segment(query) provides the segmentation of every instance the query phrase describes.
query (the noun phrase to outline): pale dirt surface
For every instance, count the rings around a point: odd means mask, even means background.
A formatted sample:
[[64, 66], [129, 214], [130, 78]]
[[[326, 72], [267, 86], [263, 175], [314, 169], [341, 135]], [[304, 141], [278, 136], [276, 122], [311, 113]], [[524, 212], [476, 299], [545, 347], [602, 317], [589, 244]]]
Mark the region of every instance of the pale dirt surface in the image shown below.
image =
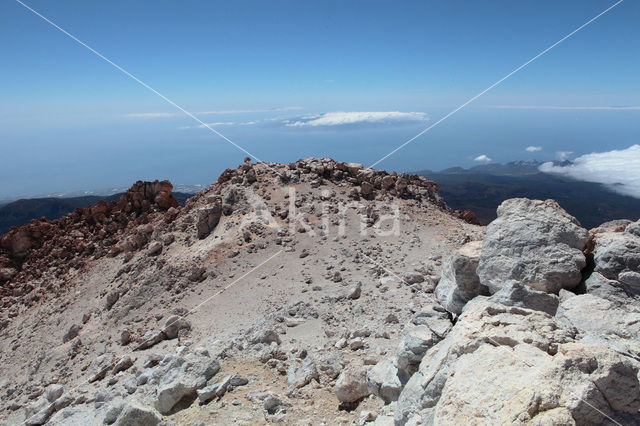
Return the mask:
[[[482, 239], [484, 228], [466, 223], [431, 202], [395, 198], [353, 201], [347, 197], [351, 188], [326, 181], [319, 186], [305, 182], [285, 186], [296, 188], [296, 199], [305, 199], [298, 209], [309, 221], [311, 228], [299, 233], [301, 226], [286, 220], [272, 214], [257, 232], [249, 226], [256, 221], [255, 205], [223, 217], [213, 233], [201, 241], [196, 238], [195, 226], [198, 210], [206, 205], [207, 192], [198, 199], [195, 207], [168, 226], [155, 219], [153, 240], [161, 240], [170, 234], [176, 239], [157, 256], [150, 256], [142, 249], [126, 264], [123, 254], [94, 261], [80, 271], [71, 271], [61, 294], [46, 298], [34, 307], [22, 312], [0, 333], [0, 354], [1, 424], [20, 424], [25, 418], [23, 407], [35, 400], [49, 383], [63, 383], [67, 392], [90, 397], [100, 387], [123, 392], [117, 376], [88, 384], [85, 371], [90, 362], [106, 351], [134, 357], [138, 370], [149, 354], [175, 353], [178, 346], [221, 348], [269, 315], [301, 302], [309, 315], [303, 315], [299, 325], [279, 327], [283, 350], [293, 353], [304, 349], [315, 356], [337, 356], [346, 362], [358, 358], [372, 364], [395, 351], [403, 325], [417, 308], [433, 300], [432, 290], [440, 274], [441, 261], [464, 242]], [[355, 422], [362, 410], [379, 411], [382, 401], [369, 396], [354, 411], [341, 410], [331, 390], [333, 382], [325, 377], [291, 393], [284, 372], [258, 361], [258, 352], [247, 347], [219, 360], [222, 370], [210, 382], [214, 382], [227, 374], [237, 373], [249, 379], [249, 384], [226, 394], [222, 399], [200, 406], [197, 402], [163, 419], [173, 424], [264, 424], [274, 422], [286, 424], [331, 424]], [[186, 316], [193, 328], [181, 339], [166, 340], [146, 350], [134, 350], [137, 344], [120, 345], [120, 332], [129, 329], [135, 341], [148, 330], [160, 328], [172, 313], [195, 309]], [[252, 197], [266, 203], [267, 211], [278, 203], [288, 209], [285, 187], [270, 178], [269, 165], [255, 165], [259, 181], [251, 186]], [[398, 206], [397, 232], [381, 237], [374, 227], [362, 226], [362, 213], [368, 206], [389, 215], [391, 202]], [[280, 415], [266, 416], [261, 402], [250, 401], [246, 394], [257, 391], [278, 394], [289, 407]], [[361, 350], [339, 349], [333, 346], [343, 333], [361, 329], [371, 330]], [[323, 206], [322, 193], [327, 190], [336, 194], [323, 204], [330, 207], [353, 203], [346, 211], [343, 233], [337, 224], [340, 216], [336, 210], [318, 215]], [[401, 281], [404, 274], [417, 272], [424, 277], [424, 282], [410, 286]], [[79, 337], [63, 344], [63, 336], [74, 323], [81, 326]], [[206, 268], [206, 278], [200, 282], [188, 279], [193, 268]], [[105, 308], [107, 295], [117, 289], [122, 295], [109, 311]], [[359, 282], [362, 286], [362, 295], [354, 301], [343, 297]], [[384, 321], [388, 314], [396, 315], [398, 322]], [[322, 231], [323, 219], [328, 220], [329, 228]], [[339, 271], [341, 282], [332, 278]], [[393, 225], [390, 219], [381, 228]], [[70, 355], [75, 345], [77, 356]]]

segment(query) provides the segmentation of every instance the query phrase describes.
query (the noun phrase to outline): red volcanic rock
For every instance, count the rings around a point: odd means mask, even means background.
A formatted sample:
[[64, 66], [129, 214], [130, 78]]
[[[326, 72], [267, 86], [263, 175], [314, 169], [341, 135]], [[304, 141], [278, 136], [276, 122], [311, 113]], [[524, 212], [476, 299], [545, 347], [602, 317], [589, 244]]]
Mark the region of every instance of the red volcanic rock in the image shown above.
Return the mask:
[[474, 212], [470, 210], [466, 210], [462, 211], [456, 211], [457, 214], [460, 218], [468, 223], [478, 225], [484, 225], [476, 216]]
[[[73, 212], [57, 220], [35, 219], [26, 225], [12, 228], [8, 233], [0, 237], [0, 297], [27, 295], [31, 290], [29, 280], [41, 276], [47, 270], [59, 276], [65, 274], [71, 267], [79, 268], [92, 256], [97, 257], [117, 254], [123, 247], [139, 249], [149, 241], [149, 233], [147, 228], [153, 229], [152, 225], [144, 225], [144, 232], [132, 232], [134, 244], [118, 244], [119, 240], [127, 236], [123, 231], [129, 226], [136, 226], [148, 222], [145, 215], [158, 211], [173, 209], [172, 214], [177, 216], [178, 204], [171, 192], [174, 186], [168, 181], [143, 182], [138, 180], [117, 202], [100, 201], [92, 206], [77, 209]], [[39, 296], [31, 299], [37, 300]]]

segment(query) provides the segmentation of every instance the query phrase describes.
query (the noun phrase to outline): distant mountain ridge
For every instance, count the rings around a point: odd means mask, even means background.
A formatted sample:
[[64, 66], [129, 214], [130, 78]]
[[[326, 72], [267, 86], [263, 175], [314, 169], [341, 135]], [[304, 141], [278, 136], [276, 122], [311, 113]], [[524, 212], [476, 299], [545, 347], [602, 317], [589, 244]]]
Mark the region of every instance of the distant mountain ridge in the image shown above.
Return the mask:
[[[0, 202], [0, 235], [7, 233], [12, 226], [17, 226], [26, 224], [33, 219], [44, 217], [50, 220], [57, 219], [69, 213], [73, 212], [76, 208], [89, 206], [101, 200], [108, 201], [118, 201], [124, 191], [115, 194], [101, 195], [65, 196], [37, 198], [24, 199], [3, 203]], [[171, 192], [181, 206], [188, 200], [194, 193], [176, 192]], [[176, 185], [184, 189], [190, 189], [185, 185]], [[81, 191], [77, 191], [69, 194], [74, 194]]]
[[[415, 172], [439, 183], [443, 197], [450, 207], [461, 210], [471, 209], [482, 222], [488, 223], [496, 218], [496, 208], [506, 199], [520, 197], [539, 199], [555, 199], [566, 210], [580, 221], [583, 226], [591, 228], [609, 220], [622, 219], [637, 220], [640, 216], [640, 200], [614, 192], [602, 184], [574, 180], [563, 176], [541, 172], [538, 167], [544, 163], [534, 160], [479, 165], [468, 169], [457, 167], [445, 169], [437, 172], [426, 170]], [[568, 161], [553, 163], [564, 167], [572, 163]]]

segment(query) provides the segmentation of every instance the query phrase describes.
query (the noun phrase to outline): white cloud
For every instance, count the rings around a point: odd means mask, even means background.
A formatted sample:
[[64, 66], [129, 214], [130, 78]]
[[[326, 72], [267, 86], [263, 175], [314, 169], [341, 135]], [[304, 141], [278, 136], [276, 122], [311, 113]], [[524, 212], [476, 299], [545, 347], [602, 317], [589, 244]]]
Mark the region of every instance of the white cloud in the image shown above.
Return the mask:
[[557, 151], [556, 154], [556, 156], [559, 160], [564, 161], [568, 159], [574, 152], [572, 151]]
[[492, 159], [491, 158], [484, 154], [483, 154], [473, 159], [477, 162], [488, 163], [492, 161]]
[[378, 111], [376, 112], [329, 112], [321, 114], [307, 116], [296, 119], [283, 121], [284, 125], [290, 127], [316, 127], [339, 126], [368, 123], [369, 124], [386, 124], [406, 122], [423, 121], [428, 119], [425, 113], [419, 112], [379, 111]]
[[552, 163], [545, 163], [540, 166], [541, 172], [560, 174], [579, 180], [601, 183], [620, 193], [640, 198], [640, 145], [634, 145], [626, 149], [599, 153], [586, 154], [576, 158], [572, 164], [564, 166], [557, 166]]
[[622, 111], [628, 111], [632, 110], [636, 111], [640, 111], [640, 106], [565, 106], [543, 105], [496, 105], [494, 106], [489, 106], [490, 108], [507, 109], [529, 109], [552, 110], [599, 110]]
[[528, 146], [526, 149], [527, 152], [537, 152], [542, 150], [543, 148], [540, 146]]

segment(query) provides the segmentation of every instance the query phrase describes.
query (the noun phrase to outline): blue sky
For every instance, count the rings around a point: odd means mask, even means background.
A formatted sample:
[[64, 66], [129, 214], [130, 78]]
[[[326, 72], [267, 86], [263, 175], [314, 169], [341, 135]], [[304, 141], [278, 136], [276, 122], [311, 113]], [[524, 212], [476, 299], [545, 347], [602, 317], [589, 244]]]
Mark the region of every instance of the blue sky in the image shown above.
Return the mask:
[[[291, 161], [312, 155], [370, 164], [615, 2], [611, 1], [321, 1], [155, 2], [26, 0], [28, 4], [189, 111], [265, 161]], [[127, 185], [138, 179], [167, 178], [177, 183], [211, 183], [224, 168], [240, 164], [244, 154], [96, 56], [12, 0], [0, 2], [0, 146], [2, 154], [0, 197]], [[439, 169], [456, 165], [472, 166], [482, 154], [496, 161], [537, 158], [551, 161], [562, 151], [574, 156], [625, 148], [639, 142], [640, 109], [609, 109], [605, 106], [640, 106], [640, 2], [628, 0], [378, 166], [396, 170]], [[356, 115], [352, 112], [397, 112], [401, 115]], [[529, 108], [533, 106], [591, 107], [587, 109]], [[528, 146], [542, 147], [536, 152], [525, 151]]]

